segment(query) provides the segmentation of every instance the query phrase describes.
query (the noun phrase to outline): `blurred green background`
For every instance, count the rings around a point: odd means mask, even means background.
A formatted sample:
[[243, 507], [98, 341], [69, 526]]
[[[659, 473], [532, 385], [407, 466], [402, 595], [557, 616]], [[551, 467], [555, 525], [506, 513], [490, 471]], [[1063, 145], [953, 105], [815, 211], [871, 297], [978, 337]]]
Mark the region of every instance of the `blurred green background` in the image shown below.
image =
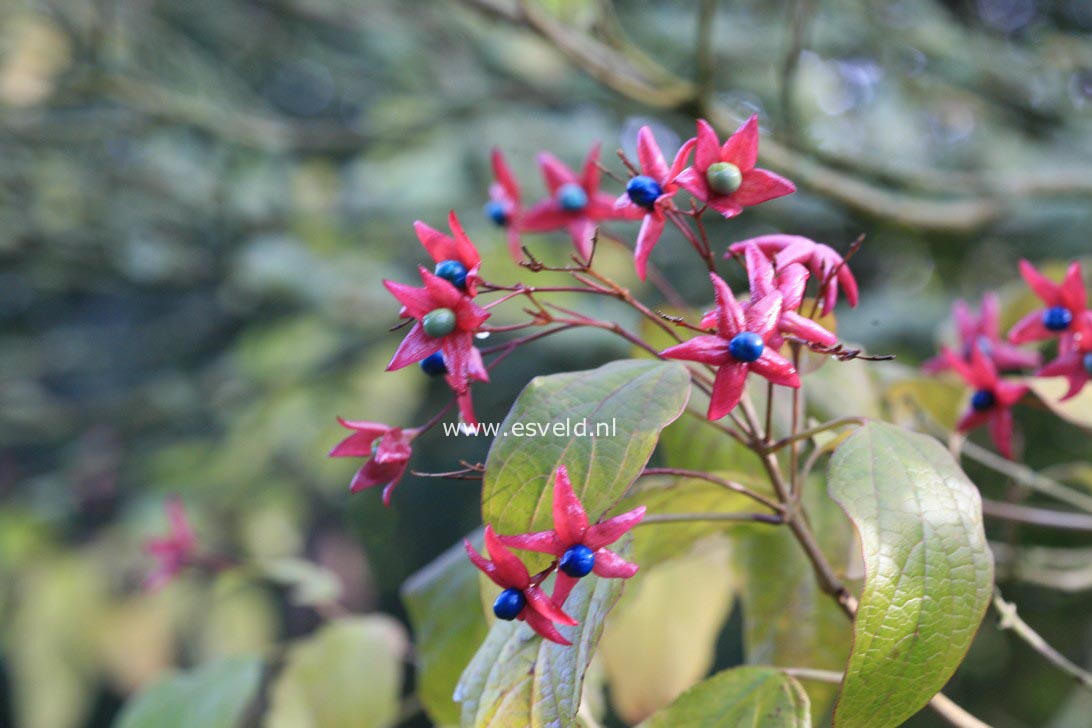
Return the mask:
[[[387, 332], [398, 314], [380, 279], [412, 280], [425, 257], [410, 227], [419, 218], [439, 228], [453, 207], [483, 252], [487, 279], [505, 282], [527, 277], [506, 258], [503, 235], [483, 218], [490, 147], [502, 147], [531, 198], [542, 192], [533, 155], [546, 148], [575, 166], [592, 142], [603, 141], [605, 162], [620, 171], [613, 149], [632, 149], [639, 124], [652, 122], [665, 148], [692, 133], [693, 110], [658, 108], [622, 97], [576, 69], [546, 39], [507, 23], [505, 2], [416, 2], [392, 0], [7, 0], [0, 4], [0, 668], [0, 726], [67, 728], [108, 725], [126, 696], [168, 668], [262, 647], [311, 631], [320, 618], [275, 587], [247, 578], [186, 579], [155, 595], [140, 595], [144, 537], [164, 531], [163, 496], [181, 494], [207, 547], [246, 558], [311, 558], [340, 576], [349, 609], [405, 615], [396, 591], [405, 578], [479, 523], [476, 483], [406, 477], [388, 511], [374, 492], [348, 497], [352, 464], [323, 458], [341, 435], [334, 415], [408, 425], [425, 420], [448, 397], [442, 383], [426, 380], [417, 369], [381, 372], [401, 336]], [[863, 305], [840, 319], [842, 336], [914, 363], [931, 354], [953, 298], [1014, 282], [1018, 257], [1057, 261], [1092, 251], [1092, 6], [1084, 0], [625, 2], [555, 0], [535, 4], [574, 39], [591, 37], [625, 58], [636, 47], [683, 79], [710, 75], [709, 97], [737, 121], [757, 111], [773, 145], [761, 163], [799, 182], [800, 192], [711, 229], [721, 243], [775, 230], [805, 234], [843, 249], [862, 232], [868, 237], [853, 266], [864, 286]], [[1092, 703], [1071, 697], [1071, 683], [988, 623], [948, 694], [997, 726], [1092, 726]], [[481, 420], [500, 420], [520, 387], [535, 373], [589, 367], [626, 353], [616, 340], [573, 333], [512, 357], [474, 395]], [[1024, 617], [1079, 662], [1092, 656], [1091, 584], [1074, 592], [1010, 585]], [[1034, 411], [1022, 431], [1032, 466], [1090, 459], [1088, 436]], [[709, 296], [702, 267], [668, 234], [651, 259], [698, 306]], [[485, 440], [434, 437], [417, 454], [412, 467], [440, 472], [485, 457]], [[700, 7], [712, 21], [710, 64], [694, 60]], [[565, 237], [530, 239], [536, 254], [563, 259]], [[738, 613], [722, 643], [722, 664], [738, 658]], [[604, 259], [623, 282], [638, 286], [623, 252]]]

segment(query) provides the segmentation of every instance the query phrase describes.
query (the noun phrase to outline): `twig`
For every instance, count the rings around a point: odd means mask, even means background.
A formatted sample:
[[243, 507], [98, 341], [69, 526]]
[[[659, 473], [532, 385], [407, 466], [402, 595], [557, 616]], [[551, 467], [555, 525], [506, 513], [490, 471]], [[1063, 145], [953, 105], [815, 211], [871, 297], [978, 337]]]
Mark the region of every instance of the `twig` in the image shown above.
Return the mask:
[[1092, 515], [1052, 510], [990, 500], [983, 498], [982, 505], [983, 513], [988, 516], [1016, 522], [1064, 530], [1092, 532]]
[[805, 346], [814, 353], [831, 356], [840, 361], [845, 361], [857, 359], [868, 361], [888, 361], [896, 359], [896, 355], [864, 355], [862, 349], [850, 349], [841, 344], [829, 347], [794, 337], [784, 337], [788, 341]]
[[1004, 600], [999, 590], [995, 589], [993, 600], [993, 605], [999, 616], [999, 630], [1010, 630], [1039, 654], [1051, 663], [1074, 678], [1077, 683], [1088, 690], [1092, 690], [1092, 674], [1072, 662], [1044, 640], [1041, 636], [1019, 617], [1015, 605]]
[[792, 677], [800, 679], [835, 684], [839, 684], [843, 681], [844, 677], [843, 673], [835, 671], [808, 668], [790, 667], [776, 667], [774, 668]]
[[693, 470], [673, 468], [647, 468], [642, 472], [642, 476], [664, 475], [704, 480], [710, 482], [746, 496], [768, 507], [776, 513], [783, 510], [782, 505], [738, 483], [707, 472]]
[[794, 442], [809, 439], [818, 434], [841, 427], [853, 425], [861, 426], [867, 422], [863, 417], [844, 417], [824, 423], [782, 438], [769, 444], [765, 449], [770, 452], [775, 452]]
[[962, 454], [984, 466], [1011, 478], [1021, 485], [1092, 514], [1092, 497], [1069, 488], [1051, 479], [1039, 474], [1025, 466], [1008, 460], [968, 440], [964, 439], [960, 446]]
[[712, 513], [671, 513], [646, 515], [638, 525], [664, 524], [698, 522], [753, 522], [774, 525], [778, 525], [784, 522], [782, 517], [774, 514], [729, 512], [714, 512]]

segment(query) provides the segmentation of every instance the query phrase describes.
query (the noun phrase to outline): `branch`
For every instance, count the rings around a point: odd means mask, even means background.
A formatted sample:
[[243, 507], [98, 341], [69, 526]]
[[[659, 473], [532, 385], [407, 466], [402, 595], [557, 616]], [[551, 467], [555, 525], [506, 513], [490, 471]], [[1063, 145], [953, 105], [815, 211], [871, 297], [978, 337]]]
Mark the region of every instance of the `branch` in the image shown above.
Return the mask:
[[678, 513], [648, 514], [639, 522], [638, 526], [660, 524], [702, 522], [749, 522], [779, 525], [784, 522], [781, 516], [771, 514], [732, 512], [715, 512], [713, 513]]
[[805, 40], [817, 6], [816, 0], [797, 0], [793, 13], [789, 48], [782, 65], [780, 81], [780, 106], [787, 135], [790, 140], [795, 140], [798, 124], [795, 104], [793, 102], [793, 95], [799, 63]]
[[707, 472], [674, 468], [647, 468], [642, 472], [642, 476], [664, 475], [704, 480], [746, 496], [768, 507], [776, 513], [780, 512], [784, 509], [780, 504], [738, 483]]
[[1092, 513], [1092, 497], [1067, 487], [1056, 481], [1041, 475], [1026, 466], [1010, 461], [964, 438], [959, 447], [962, 454], [984, 466], [1010, 478], [1019, 484], [1087, 512]]
[[995, 589], [993, 605], [999, 616], [999, 629], [1004, 630], [1010, 630], [1039, 654], [1051, 663], [1074, 678], [1078, 684], [1092, 692], [1092, 673], [1087, 672], [1071, 661], [1046, 642], [1043, 638], [1018, 616], [1015, 605], [1004, 601], [999, 590]]
[[714, 43], [714, 29], [718, 0], [700, 0], [696, 20], [697, 24], [696, 31], [695, 50], [696, 60], [695, 65], [697, 93], [701, 99], [710, 99], [714, 90], [716, 62]]
[[1045, 509], [983, 499], [982, 504], [982, 510], [985, 515], [1006, 520], [1057, 529], [1088, 532], [1092, 532], [1092, 515]]

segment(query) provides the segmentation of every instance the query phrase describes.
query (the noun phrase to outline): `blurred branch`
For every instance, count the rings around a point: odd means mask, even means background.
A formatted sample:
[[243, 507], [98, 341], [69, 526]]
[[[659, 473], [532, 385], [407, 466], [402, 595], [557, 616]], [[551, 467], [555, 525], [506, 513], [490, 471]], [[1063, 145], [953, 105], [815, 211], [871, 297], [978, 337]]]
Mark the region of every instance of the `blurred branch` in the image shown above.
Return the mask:
[[787, 137], [789, 141], [796, 141], [798, 122], [793, 96], [799, 63], [805, 40], [817, 7], [817, 0], [797, 0], [793, 13], [789, 46], [782, 65], [780, 81], [780, 106]]
[[1016, 522], [1058, 529], [1081, 531], [1092, 533], [1092, 515], [1045, 509], [983, 499], [982, 506], [985, 515]]
[[603, 84], [627, 97], [656, 108], [675, 108], [692, 102], [696, 94], [694, 85], [674, 75], [661, 66], [640, 70], [626, 56], [625, 47], [613, 48], [557, 21], [532, 3], [525, 0], [458, 0], [463, 4], [490, 17], [527, 28], [551, 44], [575, 65]]
[[1004, 630], [1010, 630], [1049, 662], [1074, 678], [1076, 682], [1088, 690], [1092, 690], [1092, 673], [1087, 672], [1064, 656], [1047, 642], [1025, 622], [1018, 615], [1015, 605], [1004, 601], [999, 590], [995, 589], [993, 605], [999, 616], [999, 629]]
[[695, 50], [696, 56], [696, 77], [697, 93], [700, 99], [710, 99], [714, 90], [716, 63], [714, 40], [714, 30], [718, 0], [700, 0], [696, 20], [697, 20]]
[[[1017, 197], [1092, 194], [1092, 170], [1027, 170], [1016, 179], [995, 181], [984, 171], [971, 177], [968, 191], [982, 190], [957, 200], [931, 197], [883, 188], [852, 171], [838, 169], [768, 137], [762, 143], [762, 159], [802, 184], [848, 207], [892, 223], [928, 230], [972, 232], [1006, 216]], [[526, 0], [459, 0], [461, 3], [488, 16], [528, 30], [545, 39], [577, 67], [621, 95], [654, 108], [664, 108], [702, 115], [723, 131], [731, 131], [739, 122], [723, 104], [701, 98], [696, 85], [680, 79], [661, 67], [658, 72], [637, 69], [621, 52], [574, 28], [563, 25]], [[927, 175], [943, 178], [945, 173], [928, 171]]]
[[1012, 579], [1022, 582], [1069, 593], [1086, 591], [1092, 588], [1092, 554], [1088, 548], [1066, 548], [1041, 546], [1015, 547], [1002, 543], [991, 543], [990, 548], [998, 565], [1008, 566]]
[[1008, 460], [964, 438], [958, 447], [962, 454], [984, 466], [1010, 478], [1019, 484], [1087, 512], [1092, 513], [1092, 497], [1063, 485], [1034, 471], [1026, 466]]

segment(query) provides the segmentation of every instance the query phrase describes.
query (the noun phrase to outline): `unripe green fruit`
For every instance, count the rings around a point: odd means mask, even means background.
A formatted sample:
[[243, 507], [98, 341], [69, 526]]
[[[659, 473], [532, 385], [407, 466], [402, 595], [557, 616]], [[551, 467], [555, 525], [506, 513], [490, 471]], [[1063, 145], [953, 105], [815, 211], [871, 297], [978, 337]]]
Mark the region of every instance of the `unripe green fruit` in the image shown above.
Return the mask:
[[423, 317], [422, 323], [425, 334], [433, 338], [439, 338], [447, 335], [453, 332], [456, 326], [456, 315], [451, 309], [445, 308], [439, 308], [431, 311]]
[[706, 173], [706, 179], [709, 186], [714, 192], [723, 195], [730, 195], [739, 189], [743, 180], [743, 175], [738, 166], [727, 162], [719, 162], [709, 166]]

